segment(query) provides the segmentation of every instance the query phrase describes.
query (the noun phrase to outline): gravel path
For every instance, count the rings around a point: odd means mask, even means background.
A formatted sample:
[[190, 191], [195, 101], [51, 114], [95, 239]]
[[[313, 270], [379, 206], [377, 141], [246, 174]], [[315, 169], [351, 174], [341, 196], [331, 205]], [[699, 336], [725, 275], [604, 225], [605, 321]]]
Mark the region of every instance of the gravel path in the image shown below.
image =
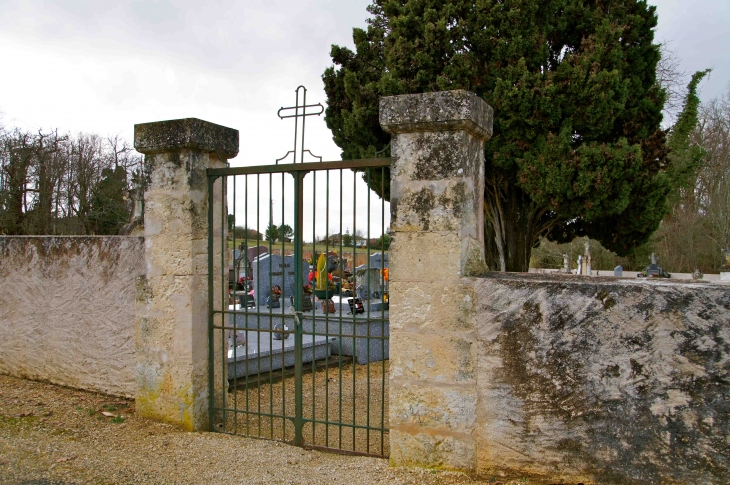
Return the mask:
[[[320, 422], [304, 424], [303, 436], [307, 444], [384, 456], [389, 456], [388, 431], [378, 431], [388, 427], [388, 402], [382, 398], [388, 393], [388, 380], [389, 360], [364, 365], [345, 364], [341, 367], [326, 367], [304, 375], [302, 385], [303, 414], [305, 419], [314, 419]], [[228, 394], [227, 408], [279, 416], [293, 416], [295, 407], [295, 378], [288, 377], [273, 384], [264, 382], [247, 390], [244, 385], [234, 393]], [[223, 430], [235, 434], [286, 441], [294, 438], [294, 428], [291, 420], [282, 418], [270, 418], [244, 413], [228, 413]], [[375, 428], [369, 431], [353, 425]], [[326, 421], [333, 423], [343, 423], [326, 425], [321, 422]]]
[[364, 485], [373, 484], [460, 484], [497, 482], [478, 482], [464, 474], [388, 467], [387, 459], [348, 456], [307, 450], [275, 442], [214, 433], [187, 433], [170, 426], [136, 417], [131, 401], [0, 375], [0, 484], [130, 484], [143, 483], [166, 484], [328, 484]]

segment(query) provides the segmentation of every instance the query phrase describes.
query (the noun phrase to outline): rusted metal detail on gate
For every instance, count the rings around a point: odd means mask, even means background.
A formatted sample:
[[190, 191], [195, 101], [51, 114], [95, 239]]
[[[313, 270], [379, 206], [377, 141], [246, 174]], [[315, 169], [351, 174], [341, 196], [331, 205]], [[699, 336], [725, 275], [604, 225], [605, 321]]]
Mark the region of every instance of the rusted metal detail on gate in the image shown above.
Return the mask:
[[[209, 317], [209, 338], [212, 343], [216, 332], [222, 332], [222, 348], [209, 347], [211, 364], [217, 352], [224, 352], [220, 368], [210, 365], [211, 382], [224, 380], [229, 393], [216, 397], [211, 384], [210, 409], [215, 431], [288, 442], [305, 447], [365, 455], [388, 456], [388, 371], [389, 335], [387, 302], [387, 257], [389, 210], [367, 184], [376, 170], [383, 181], [391, 159], [385, 158], [304, 163], [303, 117], [309, 114], [304, 90], [300, 106], [299, 90], [293, 116], [295, 120], [295, 163], [214, 169], [208, 170], [209, 184], [219, 178], [225, 179], [229, 197], [229, 238], [209, 232], [208, 247], [232, 253], [235, 263], [230, 270], [232, 287], [221, 308], [213, 308]], [[318, 276], [309, 270], [318, 254], [325, 254], [327, 278], [340, 279], [339, 289], [320, 291], [321, 299], [305, 294], [305, 285]], [[365, 268], [356, 269], [354, 262], [367, 254]], [[346, 288], [350, 278], [356, 279], [349, 297]], [[226, 201], [211, 201], [209, 221], [212, 228], [213, 204]], [[371, 298], [357, 307], [357, 296]], [[314, 260], [303, 263], [304, 249]], [[380, 267], [373, 266], [379, 253]], [[214, 324], [220, 314], [223, 324]], [[329, 313], [331, 301], [336, 313]], [[214, 300], [209, 286], [209, 302]], [[355, 308], [350, 312], [349, 298]]]

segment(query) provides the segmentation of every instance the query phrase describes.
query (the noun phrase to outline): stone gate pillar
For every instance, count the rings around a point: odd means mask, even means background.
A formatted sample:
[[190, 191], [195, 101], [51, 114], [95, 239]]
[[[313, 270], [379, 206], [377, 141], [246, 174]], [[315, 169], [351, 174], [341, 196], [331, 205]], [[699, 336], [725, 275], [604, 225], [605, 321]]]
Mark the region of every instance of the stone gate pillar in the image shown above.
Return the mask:
[[[136, 364], [137, 393], [136, 398], [136, 412], [142, 416], [175, 424], [189, 430], [209, 430], [208, 327], [208, 191], [206, 169], [226, 167], [226, 160], [238, 155], [239, 131], [192, 118], [135, 125], [134, 142], [136, 150], [143, 153], [150, 178], [145, 194], [144, 225], [146, 274], [137, 281], [137, 311], [135, 335], [137, 353]], [[225, 190], [219, 178], [214, 187], [214, 233], [216, 238], [225, 237]], [[217, 246], [214, 271], [216, 307], [220, 308], [221, 285], [226, 284], [220, 270], [220, 246]], [[216, 379], [216, 392], [222, 392], [222, 379]]]
[[391, 464], [412, 465], [467, 470], [475, 469], [476, 447], [474, 436], [477, 404], [476, 363], [475, 296], [470, 286], [462, 284], [461, 277], [486, 273], [483, 238], [484, 144], [492, 133], [492, 108], [472, 92], [455, 91], [386, 97], [380, 100], [380, 123], [384, 130], [392, 134], [390, 284], [390, 428]]

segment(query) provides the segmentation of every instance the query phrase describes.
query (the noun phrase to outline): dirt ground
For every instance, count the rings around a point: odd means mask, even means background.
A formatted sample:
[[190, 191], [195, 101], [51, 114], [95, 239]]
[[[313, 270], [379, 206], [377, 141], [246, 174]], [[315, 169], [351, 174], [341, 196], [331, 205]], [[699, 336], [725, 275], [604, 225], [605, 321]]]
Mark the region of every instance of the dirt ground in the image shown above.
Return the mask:
[[[307, 444], [374, 455], [389, 456], [388, 425], [388, 401], [382, 398], [388, 394], [388, 381], [389, 361], [380, 361], [366, 365], [354, 365], [351, 361], [341, 366], [319, 368], [316, 372], [308, 372], [303, 376], [302, 389], [303, 417], [309, 420], [303, 428], [303, 436]], [[293, 377], [289, 377], [270, 384], [265, 380], [256, 386], [240, 386], [235, 393], [228, 394], [227, 408], [240, 411], [227, 413], [223, 430], [239, 435], [287, 441], [293, 439], [294, 429], [292, 421], [283, 417], [269, 418], [266, 415], [281, 416], [293, 416], [295, 407], [295, 381]]]
[[459, 473], [389, 467], [386, 459], [351, 456], [308, 450], [273, 441], [214, 433], [188, 433], [171, 426], [143, 419], [135, 415], [132, 401], [0, 375], [0, 483], [16, 485], [121, 484], [151, 483], [156, 484], [288, 484], [319, 483], [357, 485], [380, 484], [431, 484], [510, 483], [491, 478], [478, 479]]

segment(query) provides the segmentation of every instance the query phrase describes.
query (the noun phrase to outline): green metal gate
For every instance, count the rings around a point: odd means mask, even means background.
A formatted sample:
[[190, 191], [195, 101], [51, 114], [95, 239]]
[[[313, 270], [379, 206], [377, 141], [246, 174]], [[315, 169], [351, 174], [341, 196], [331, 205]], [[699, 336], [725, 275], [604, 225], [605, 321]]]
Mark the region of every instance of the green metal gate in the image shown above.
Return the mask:
[[[306, 110], [322, 106], [299, 104], [299, 87], [293, 116], [299, 130], [295, 132], [294, 163], [208, 170], [209, 200], [209, 227], [214, 227], [213, 214], [228, 214], [228, 238], [209, 231], [209, 265], [210, 417], [215, 431], [288, 442], [297, 445], [357, 454], [388, 456], [388, 280], [387, 261], [389, 214], [384, 201], [369, 186], [384, 194], [388, 189], [390, 158], [380, 158], [326, 162], [301, 163], [306, 152], [303, 146], [305, 117], [315, 113]], [[215, 211], [212, 186], [221, 177], [228, 193], [219, 203], [227, 206]], [[226, 278], [230, 283], [228, 291], [214, 296], [214, 278]], [[214, 274], [214, 257], [219, 257], [223, 274]], [[229, 389], [216, 395], [215, 388]]]

